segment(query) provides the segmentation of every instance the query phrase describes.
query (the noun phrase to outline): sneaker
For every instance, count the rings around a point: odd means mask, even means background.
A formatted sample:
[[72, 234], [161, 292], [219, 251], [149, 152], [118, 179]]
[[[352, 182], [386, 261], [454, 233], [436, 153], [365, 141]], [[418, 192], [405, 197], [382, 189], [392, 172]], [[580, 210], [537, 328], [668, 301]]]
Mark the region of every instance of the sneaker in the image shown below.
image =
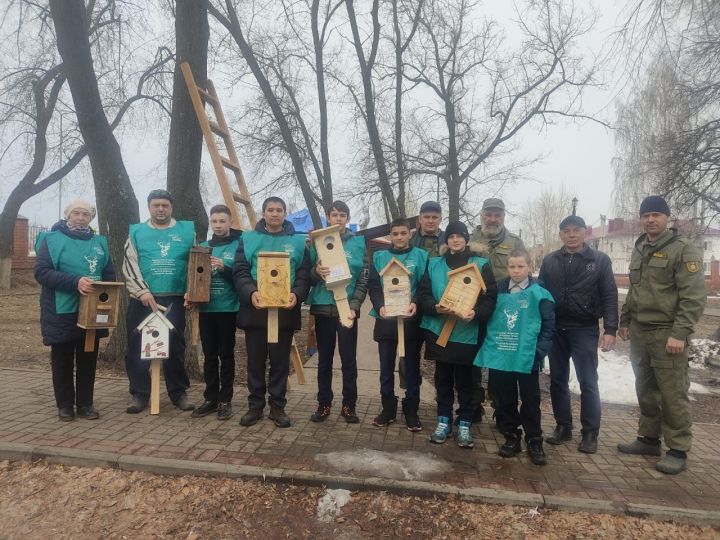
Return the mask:
[[528, 456], [531, 462], [536, 465], [546, 465], [547, 462], [543, 447], [543, 437], [533, 437], [527, 441], [527, 450]]
[[218, 404], [217, 413], [217, 420], [226, 420], [230, 419], [233, 415], [232, 407], [231, 403], [227, 402], [222, 402]]
[[626, 454], [636, 455], [661, 456], [661, 445], [659, 439], [651, 439], [644, 437], [637, 437], [636, 440], [629, 443], [619, 443], [617, 447], [619, 451]]
[[422, 425], [418, 415], [419, 399], [405, 398], [402, 403], [403, 415], [404, 415], [407, 429], [412, 432], [418, 432], [423, 430]]
[[669, 450], [663, 458], [656, 463], [656, 469], [662, 473], [671, 475], [678, 474], [687, 468], [686, 453], [670, 450]]
[[471, 432], [471, 428], [472, 424], [466, 421], [460, 421], [458, 425], [458, 429], [455, 436], [458, 447], [463, 448], [473, 448], [474, 444]]
[[59, 407], [58, 410], [58, 417], [60, 421], [68, 422], [75, 419], [75, 413], [72, 407]]
[[518, 454], [522, 451], [521, 440], [521, 436], [520, 432], [515, 432], [511, 433], [506, 433], [505, 436], [506, 440], [499, 450], [498, 453], [501, 457], [508, 458], [512, 457]]
[[330, 415], [331, 407], [329, 404], [319, 404], [315, 412], [311, 415], [310, 420], [317, 423], [322, 422]]
[[246, 427], [252, 426], [258, 422], [262, 418], [263, 414], [263, 409], [250, 409], [240, 418], [240, 425]]
[[391, 396], [382, 398], [382, 411], [373, 419], [373, 425], [377, 427], [384, 427], [394, 422], [395, 422], [397, 414], [397, 397]]
[[270, 405], [270, 412], [268, 418], [275, 423], [278, 428], [288, 428], [291, 426], [291, 422], [289, 418], [284, 411], [284, 408], [272, 403]]
[[195, 404], [190, 401], [186, 393], [182, 393], [177, 399], [173, 401], [175, 407], [182, 411], [192, 411], [196, 409]]
[[548, 443], [555, 445], [560, 445], [568, 441], [572, 440], [572, 428], [567, 426], [558, 424], [551, 435], [544, 440]]
[[578, 451], [589, 454], [593, 454], [597, 452], [598, 442], [598, 432], [587, 432], [582, 434], [582, 439], [578, 447]]
[[441, 444], [445, 442], [447, 438], [451, 433], [451, 428], [450, 419], [447, 417], [438, 417], [438, 423], [434, 432], [429, 437], [430, 442], [437, 444]]
[[218, 411], [218, 406], [217, 402], [211, 401], [206, 401], [198, 407], [193, 410], [191, 417], [197, 418], [206, 416], [211, 413]]
[[141, 412], [145, 410], [148, 406], [148, 399], [142, 397], [138, 395], [133, 394], [131, 400], [130, 405], [126, 408], [126, 413], [131, 414], [136, 414]]
[[359, 419], [355, 412], [354, 407], [347, 404], [343, 404], [341, 411], [341, 416], [345, 419], [346, 423], [351, 424], [359, 423]]
[[91, 420], [99, 419], [100, 415], [98, 410], [91, 405], [84, 406], [77, 406], [77, 417], [86, 419]]

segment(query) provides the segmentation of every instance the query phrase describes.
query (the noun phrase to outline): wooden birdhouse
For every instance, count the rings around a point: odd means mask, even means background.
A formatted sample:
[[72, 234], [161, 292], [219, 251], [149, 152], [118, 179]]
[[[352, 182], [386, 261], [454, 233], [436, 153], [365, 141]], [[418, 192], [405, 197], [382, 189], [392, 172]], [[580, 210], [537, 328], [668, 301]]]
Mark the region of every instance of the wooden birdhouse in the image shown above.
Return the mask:
[[287, 307], [291, 290], [290, 275], [291, 271], [289, 254], [285, 252], [259, 252], [257, 262], [257, 283], [261, 306], [268, 309], [268, 343], [278, 343], [278, 309]]
[[141, 334], [141, 343], [140, 354], [142, 360], [150, 360], [151, 384], [151, 393], [150, 398], [151, 414], [159, 414], [160, 378], [160, 367], [163, 359], [168, 358], [170, 353], [170, 332], [176, 328], [162, 312], [166, 309], [162, 306], [158, 306], [159, 310], [149, 315], [136, 327]]
[[411, 297], [410, 272], [397, 258], [393, 257], [390, 261], [379, 273], [382, 278], [384, 299], [385, 315], [389, 317], [402, 316], [406, 313], [411, 302]]
[[343, 230], [343, 227], [339, 225], [334, 225], [329, 227], [312, 231], [310, 235], [316, 249], [318, 257], [322, 264], [330, 268], [330, 274], [325, 278], [326, 286], [338, 284], [344, 284], [350, 281], [352, 277], [346, 257], [340, 234]]
[[97, 329], [108, 329], [117, 327], [120, 297], [124, 284], [117, 282], [105, 282], [99, 281], [93, 283], [93, 292], [87, 295], [80, 295], [77, 326], [86, 330], [85, 343], [85, 352], [92, 352], [95, 347], [95, 334]]
[[334, 225], [329, 227], [312, 231], [310, 235], [322, 265], [330, 268], [330, 273], [325, 279], [326, 288], [331, 291], [333, 295], [341, 324], [349, 329], [354, 325], [347, 296], [346, 285], [352, 278], [340, 235], [343, 227], [339, 225]]
[[210, 299], [210, 288], [212, 275], [211, 258], [212, 249], [210, 247], [194, 246], [190, 251], [188, 265], [187, 288], [187, 298], [188, 302], [197, 303], [207, 303]]
[[[477, 264], [472, 263], [448, 272], [448, 284], [439, 303], [456, 314], [464, 314], [474, 309], [478, 296], [487, 290], [483, 279]], [[444, 347], [447, 343], [458, 318], [454, 316], [448, 316], [436, 344]]]

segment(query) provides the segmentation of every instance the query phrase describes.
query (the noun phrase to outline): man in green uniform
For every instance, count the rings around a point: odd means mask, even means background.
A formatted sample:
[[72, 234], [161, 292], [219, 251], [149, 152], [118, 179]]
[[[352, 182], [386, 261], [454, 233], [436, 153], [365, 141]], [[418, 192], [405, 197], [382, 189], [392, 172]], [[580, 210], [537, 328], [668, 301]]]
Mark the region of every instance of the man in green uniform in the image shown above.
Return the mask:
[[[525, 251], [524, 245], [520, 237], [508, 231], [504, 226], [505, 212], [505, 205], [503, 200], [498, 198], [488, 198], [483, 203], [481, 211], [481, 225], [476, 228], [471, 235], [470, 242], [481, 243], [487, 245], [487, 257], [491, 264], [492, 271], [497, 281], [508, 277], [508, 259], [511, 252], [518, 250]], [[474, 393], [473, 397], [474, 415], [474, 421], [479, 421], [484, 413], [482, 404], [485, 400], [485, 393], [482, 383], [482, 367], [473, 366]], [[489, 399], [493, 403], [492, 390], [488, 388]]]
[[428, 257], [435, 257], [439, 256], [439, 248], [444, 242], [444, 232], [440, 227], [442, 220], [442, 210], [440, 204], [434, 201], [426, 201], [421, 206], [417, 221], [416, 229], [410, 240], [410, 246], [419, 248], [424, 250], [428, 253]]
[[689, 386], [687, 348], [688, 338], [703, 312], [706, 299], [701, 251], [688, 239], [667, 228], [670, 211], [663, 197], [651, 196], [644, 199], [640, 207], [640, 219], [645, 233], [636, 240], [629, 267], [630, 285], [626, 301], [622, 308], [619, 333], [621, 338], [630, 340], [630, 356], [635, 376], [640, 415], [637, 439], [629, 443], [620, 443], [617, 448], [623, 453], [657, 456], [661, 454], [660, 435], [664, 438], [668, 451], [656, 465], [656, 469], [667, 474], [677, 474], [686, 468], [687, 453], [691, 447], [691, 410], [688, 392]]

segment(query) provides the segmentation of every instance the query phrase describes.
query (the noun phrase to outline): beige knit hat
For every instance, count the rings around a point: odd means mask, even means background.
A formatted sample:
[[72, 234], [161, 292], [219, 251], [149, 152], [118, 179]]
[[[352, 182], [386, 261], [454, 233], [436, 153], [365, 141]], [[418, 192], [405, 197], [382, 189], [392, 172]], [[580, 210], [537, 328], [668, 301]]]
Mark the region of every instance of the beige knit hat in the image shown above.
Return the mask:
[[86, 200], [78, 198], [69, 202], [66, 206], [64, 210], [64, 215], [65, 219], [69, 219], [71, 212], [76, 209], [80, 209], [87, 210], [91, 215], [91, 219], [94, 219], [96, 215], [96, 208], [94, 204]]

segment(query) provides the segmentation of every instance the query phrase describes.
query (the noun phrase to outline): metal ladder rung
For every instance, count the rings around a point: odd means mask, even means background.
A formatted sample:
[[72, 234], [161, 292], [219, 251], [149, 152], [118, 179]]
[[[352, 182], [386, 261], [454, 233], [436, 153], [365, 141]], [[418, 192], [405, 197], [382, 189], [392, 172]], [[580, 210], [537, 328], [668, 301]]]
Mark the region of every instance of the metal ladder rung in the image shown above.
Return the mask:
[[229, 139], [229, 133], [221, 128], [216, 122], [209, 120], [208, 121], [208, 122], [212, 131], [224, 139]]
[[233, 162], [229, 159], [223, 156], [220, 156], [221, 161], [224, 167], [228, 168], [237, 173], [241, 172], [240, 166], [236, 163]]

